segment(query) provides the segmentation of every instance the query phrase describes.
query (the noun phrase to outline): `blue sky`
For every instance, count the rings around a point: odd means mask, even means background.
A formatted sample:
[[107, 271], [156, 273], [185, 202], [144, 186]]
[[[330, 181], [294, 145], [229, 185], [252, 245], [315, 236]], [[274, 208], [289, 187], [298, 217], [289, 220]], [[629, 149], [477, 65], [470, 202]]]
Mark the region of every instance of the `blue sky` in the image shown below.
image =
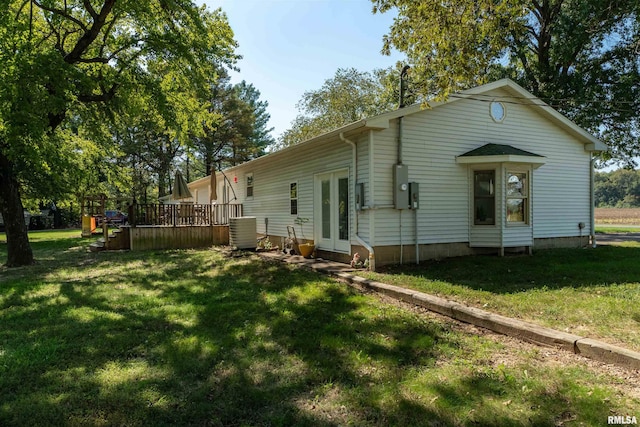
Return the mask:
[[362, 72], [392, 66], [404, 58], [398, 51], [387, 57], [381, 54], [383, 35], [387, 33], [394, 17], [391, 12], [373, 15], [371, 0], [206, 0], [205, 4], [211, 9], [220, 7], [225, 11], [239, 47], [238, 53], [244, 57], [239, 63], [240, 72], [232, 74], [232, 82], [246, 81], [253, 84], [261, 93], [261, 99], [269, 101], [270, 126], [275, 128], [273, 134], [276, 138], [287, 129], [297, 114], [296, 104], [305, 91], [318, 89], [328, 79], [334, 76], [337, 69], [354, 67]]

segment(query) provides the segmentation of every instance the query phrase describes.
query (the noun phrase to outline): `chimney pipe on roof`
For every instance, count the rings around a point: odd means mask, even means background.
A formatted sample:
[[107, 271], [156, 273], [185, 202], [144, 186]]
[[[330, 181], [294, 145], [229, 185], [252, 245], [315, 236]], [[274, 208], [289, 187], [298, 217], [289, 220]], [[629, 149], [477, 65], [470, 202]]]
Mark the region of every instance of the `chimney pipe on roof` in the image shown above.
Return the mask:
[[406, 84], [406, 80], [410, 67], [409, 65], [405, 65], [402, 69], [400, 75], [400, 80], [399, 103], [399, 108], [404, 108], [405, 106], [405, 99]]

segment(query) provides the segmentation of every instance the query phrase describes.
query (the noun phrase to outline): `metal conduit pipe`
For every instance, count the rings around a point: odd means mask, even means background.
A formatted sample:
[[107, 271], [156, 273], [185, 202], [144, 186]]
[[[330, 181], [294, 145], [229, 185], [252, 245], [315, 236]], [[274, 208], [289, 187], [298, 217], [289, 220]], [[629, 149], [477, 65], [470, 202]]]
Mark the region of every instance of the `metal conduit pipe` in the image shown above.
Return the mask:
[[415, 262], [417, 266], [419, 263], [419, 243], [418, 222], [418, 211], [417, 209], [413, 209], [414, 213], [414, 225], [415, 247]]
[[595, 179], [594, 174], [595, 160], [594, 155], [595, 154], [591, 153], [590, 170], [590, 228], [592, 248], [596, 248], [597, 246], [595, 228]]
[[[402, 166], [403, 162], [403, 115], [398, 118], [397, 145], [397, 164]], [[402, 69], [400, 74], [399, 109], [405, 108], [405, 99], [406, 79], [410, 65], [405, 65]], [[399, 214], [400, 261], [400, 264], [403, 265], [403, 251], [404, 247], [402, 225], [403, 207], [398, 210]]]
[[[375, 253], [373, 247], [366, 242], [359, 236], [358, 231], [358, 212], [355, 212], [354, 219], [354, 235], [357, 242], [368, 250], [369, 254], [369, 265], [370, 271], [375, 271]], [[340, 132], [339, 137], [342, 141], [350, 145], [352, 149], [352, 167], [354, 179], [354, 183], [357, 178], [357, 149], [356, 144], [352, 141], [344, 137], [344, 133]]]

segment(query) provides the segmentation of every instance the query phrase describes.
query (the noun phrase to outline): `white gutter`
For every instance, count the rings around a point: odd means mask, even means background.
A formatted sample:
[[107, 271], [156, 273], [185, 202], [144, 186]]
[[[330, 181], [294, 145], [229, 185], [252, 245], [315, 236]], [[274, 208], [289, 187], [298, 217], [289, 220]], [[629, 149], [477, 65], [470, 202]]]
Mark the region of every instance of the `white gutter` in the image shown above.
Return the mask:
[[[354, 235], [357, 242], [368, 250], [369, 254], [369, 265], [370, 271], [375, 271], [375, 255], [373, 247], [364, 241], [358, 234], [358, 212], [354, 212]], [[352, 167], [354, 179], [354, 184], [357, 178], [357, 149], [356, 144], [352, 141], [344, 137], [344, 133], [340, 131], [339, 137], [342, 141], [350, 145], [352, 149]]]

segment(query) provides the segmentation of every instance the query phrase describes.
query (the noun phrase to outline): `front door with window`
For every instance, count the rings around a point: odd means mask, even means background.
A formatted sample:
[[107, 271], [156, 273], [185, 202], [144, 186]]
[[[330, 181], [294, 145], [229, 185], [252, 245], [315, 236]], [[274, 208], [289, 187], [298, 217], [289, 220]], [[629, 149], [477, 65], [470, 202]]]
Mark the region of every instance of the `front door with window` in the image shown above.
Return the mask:
[[315, 176], [315, 210], [314, 217], [316, 244], [319, 249], [336, 252], [350, 253], [349, 196], [349, 182], [347, 170], [343, 170]]

